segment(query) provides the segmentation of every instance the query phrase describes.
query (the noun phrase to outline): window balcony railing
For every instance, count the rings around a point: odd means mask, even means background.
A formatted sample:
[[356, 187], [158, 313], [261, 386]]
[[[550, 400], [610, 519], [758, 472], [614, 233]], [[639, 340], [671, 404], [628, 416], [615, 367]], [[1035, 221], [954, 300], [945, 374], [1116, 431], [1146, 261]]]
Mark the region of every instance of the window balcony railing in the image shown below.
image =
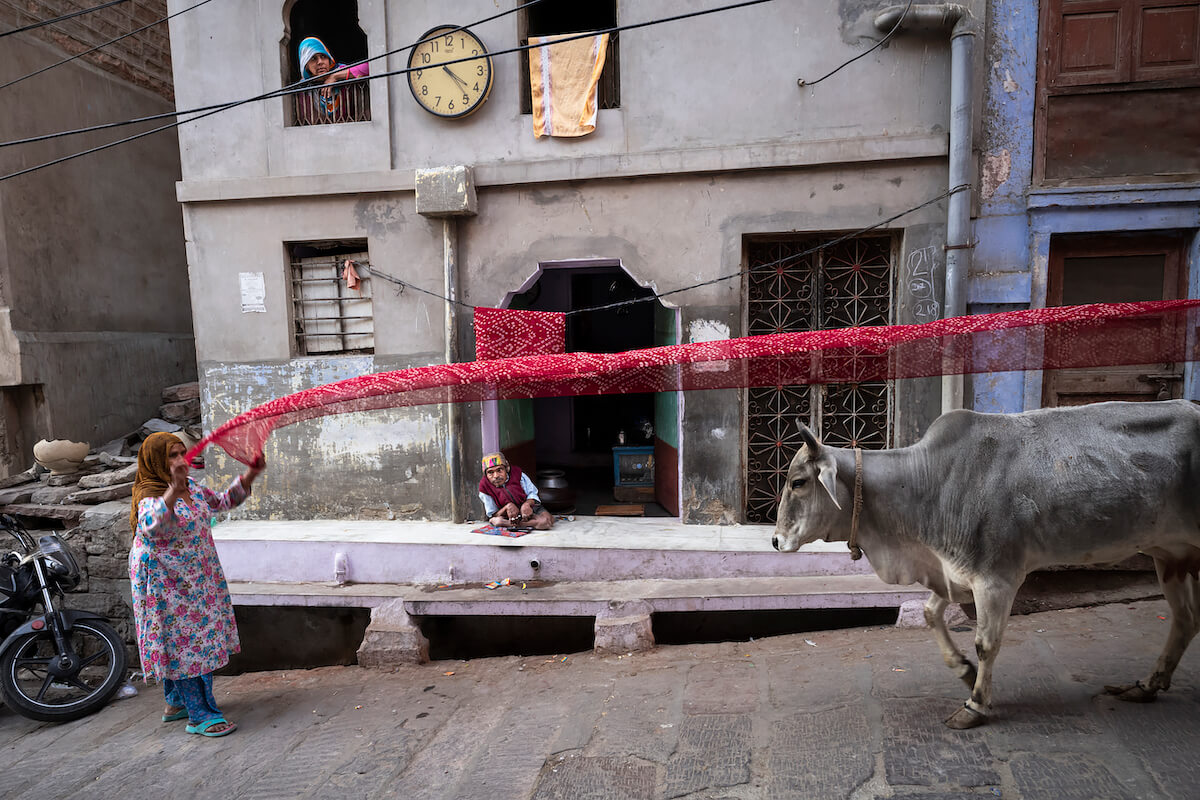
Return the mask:
[[290, 95], [292, 109], [292, 125], [303, 126], [371, 121], [369, 86], [366, 81], [344, 85], [336, 84]]

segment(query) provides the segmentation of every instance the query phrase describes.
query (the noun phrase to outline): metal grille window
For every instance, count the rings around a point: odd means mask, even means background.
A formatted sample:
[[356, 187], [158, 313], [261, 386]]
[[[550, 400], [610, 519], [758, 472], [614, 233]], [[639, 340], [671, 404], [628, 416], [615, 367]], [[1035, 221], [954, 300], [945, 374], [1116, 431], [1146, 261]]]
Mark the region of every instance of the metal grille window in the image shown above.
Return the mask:
[[[370, 354], [374, 352], [371, 282], [368, 272], [369, 260], [365, 242], [351, 243], [311, 243], [290, 245], [294, 332], [297, 355]], [[359, 278], [358, 288], [351, 288], [345, 276], [347, 262], [352, 263]]]
[[[748, 240], [747, 319], [750, 336], [890, 323], [893, 281], [891, 236], [862, 236], [807, 253], [833, 237], [815, 237]], [[746, 520], [753, 523], [774, 523], [781, 489], [792, 457], [801, 445], [797, 422], [804, 421], [829, 445], [882, 449], [890, 443], [890, 385], [884, 381], [802, 386], [753, 387], [747, 392]], [[850, 371], [875, 356], [848, 355]]]
[[369, 84], [364, 82], [343, 85], [335, 84], [326, 90], [328, 95], [323, 97], [319, 89], [290, 95], [292, 106], [292, 119], [295, 126], [303, 126], [367, 121], [371, 120], [370, 107]]

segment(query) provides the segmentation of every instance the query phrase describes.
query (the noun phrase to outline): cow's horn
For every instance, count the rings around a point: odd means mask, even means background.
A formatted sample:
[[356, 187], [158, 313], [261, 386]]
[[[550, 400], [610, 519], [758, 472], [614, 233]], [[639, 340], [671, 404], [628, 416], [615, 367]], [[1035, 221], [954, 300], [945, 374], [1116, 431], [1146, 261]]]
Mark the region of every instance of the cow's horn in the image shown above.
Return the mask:
[[803, 442], [808, 448], [809, 452], [808, 454], [810, 459], [814, 459], [820, 451], [821, 447], [820, 443], [812, 432], [803, 421], [798, 421], [798, 429]]

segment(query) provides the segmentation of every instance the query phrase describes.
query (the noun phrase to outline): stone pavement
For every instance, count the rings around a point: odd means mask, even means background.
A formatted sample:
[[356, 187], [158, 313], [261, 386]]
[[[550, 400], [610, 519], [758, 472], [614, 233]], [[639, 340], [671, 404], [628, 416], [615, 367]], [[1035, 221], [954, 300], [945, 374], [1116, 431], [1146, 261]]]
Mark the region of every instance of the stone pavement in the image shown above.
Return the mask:
[[[1151, 705], [1126, 704], [1097, 694], [1105, 682], [1129, 682], [1148, 673], [1167, 631], [1165, 602], [1154, 600], [1013, 616], [998, 663], [995, 713], [991, 725], [961, 733], [941, 725], [967, 694], [944, 666], [928, 631], [878, 627], [815, 632], [745, 642], [666, 647], [625, 657], [582, 654], [443, 661], [386, 672], [347, 667], [217, 677], [217, 695], [240, 730], [224, 739], [185, 735], [182, 723], [161, 724], [161, 693], [152, 685], [84, 720], [62, 725], [38, 724], [0, 709], [0, 798], [57, 798], [489, 798], [549, 800], [816, 798], [1195, 798], [1200, 744], [1200, 647], [1185, 655], [1172, 690]], [[972, 632], [962, 625], [955, 638], [969, 649]]]

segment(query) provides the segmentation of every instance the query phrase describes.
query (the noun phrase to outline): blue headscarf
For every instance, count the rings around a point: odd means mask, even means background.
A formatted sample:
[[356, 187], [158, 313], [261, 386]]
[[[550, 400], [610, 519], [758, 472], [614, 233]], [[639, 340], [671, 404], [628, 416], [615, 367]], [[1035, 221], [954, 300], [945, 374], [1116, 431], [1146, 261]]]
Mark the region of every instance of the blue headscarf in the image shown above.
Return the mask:
[[314, 55], [322, 54], [334, 61], [333, 57], [323, 43], [317, 37], [309, 37], [302, 40], [299, 46], [299, 61], [302, 77], [306, 79], [314, 77], [309, 71], [307, 67], [309, 61]]

